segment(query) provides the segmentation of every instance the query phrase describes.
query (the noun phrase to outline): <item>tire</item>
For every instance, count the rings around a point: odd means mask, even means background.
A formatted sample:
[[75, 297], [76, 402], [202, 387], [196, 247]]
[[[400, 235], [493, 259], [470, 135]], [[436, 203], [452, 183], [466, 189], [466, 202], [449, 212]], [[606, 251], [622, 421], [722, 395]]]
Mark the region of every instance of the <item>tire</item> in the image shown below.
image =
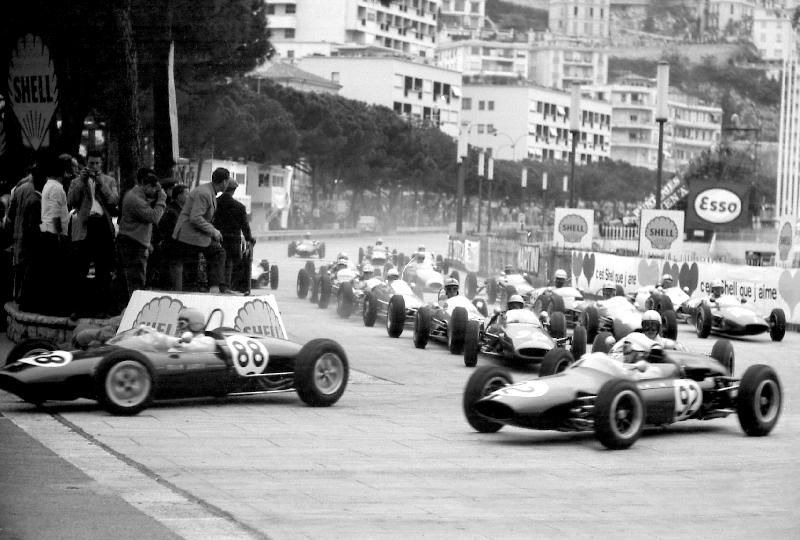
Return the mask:
[[475, 273], [471, 272], [466, 275], [465, 281], [465, 294], [470, 300], [474, 299], [477, 293], [478, 285], [477, 277]]
[[553, 312], [550, 318], [550, 336], [556, 339], [566, 337], [566, 320], [565, 315], [561, 312]]
[[58, 350], [58, 345], [54, 342], [44, 339], [27, 339], [15, 345], [6, 357], [5, 365], [9, 365], [18, 361], [19, 359]]
[[298, 274], [296, 288], [298, 298], [303, 299], [307, 298], [309, 287], [309, 275], [305, 269], [299, 269]]
[[572, 347], [571, 351], [574, 358], [580, 358], [586, 353], [588, 340], [586, 330], [583, 326], [576, 326], [573, 331], [572, 342]]
[[777, 375], [771, 367], [763, 364], [754, 364], [747, 369], [741, 379], [736, 400], [737, 415], [743, 431], [749, 436], [764, 436], [769, 434], [776, 424], [780, 416], [782, 403], [782, 387]]
[[105, 410], [114, 415], [131, 416], [137, 414], [149, 406], [153, 398], [155, 387], [155, 381], [154, 372], [149, 360], [142, 354], [136, 351], [122, 349], [114, 351], [102, 360], [96, 369], [95, 382], [96, 395], [100, 404]]
[[608, 343], [608, 338], [613, 339], [613, 334], [609, 332], [602, 332], [597, 335], [593, 341], [592, 352], [608, 353], [611, 349], [613, 345]]
[[403, 296], [398, 294], [391, 296], [387, 310], [387, 321], [386, 326], [389, 337], [396, 338], [400, 337], [405, 326], [406, 312], [405, 300]]
[[340, 285], [337, 296], [337, 314], [342, 318], [349, 318], [354, 311], [355, 299], [352, 287], [352, 283], [346, 282]]
[[711, 351], [710, 356], [719, 361], [722, 366], [726, 368], [728, 375], [733, 376], [735, 364], [735, 356], [732, 344], [728, 339], [719, 339], [714, 344]]
[[592, 341], [593, 342], [598, 333], [599, 327], [599, 313], [596, 306], [591, 305], [586, 307], [583, 313], [581, 313], [580, 320], [581, 324], [585, 327], [587, 335], [587, 342]]
[[310, 276], [311, 282], [311, 289], [310, 302], [315, 304], [318, 303], [319, 295], [319, 288], [320, 280], [319, 276], [313, 275]]
[[493, 304], [497, 301], [497, 282], [493, 279], [489, 279], [487, 285], [487, 299], [488, 303]]
[[474, 371], [468, 380], [463, 394], [462, 409], [469, 424], [477, 431], [483, 433], [495, 433], [503, 427], [502, 423], [496, 422], [483, 417], [478, 414], [473, 410], [473, 406], [477, 401], [493, 392], [513, 383], [513, 378], [508, 370], [494, 366], [481, 366]]
[[548, 300], [546, 309], [550, 315], [559, 312], [563, 313], [565, 309], [564, 301], [562, 297], [556, 294], [551, 294]]
[[673, 340], [677, 340], [678, 332], [678, 328], [677, 315], [674, 310], [669, 309], [661, 312], [661, 333], [662, 337]]
[[319, 281], [319, 292], [318, 307], [324, 309], [328, 307], [330, 299], [332, 289], [331, 280], [331, 276], [327, 272], [320, 274]]
[[539, 368], [539, 377], [547, 376], [562, 372], [575, 362], [575, 358], [570, 351], [557, 347], [547, 352], [544, 357]]
[[277, 265], [272, 265], [269, 272], [270, 290], [276, 290], [278, 286], [279, 280], [279, 271]]
[[475, 320], [469, 320], [467, 322], [464, 339], [464, 363], [466, 367], [475, 367], [477, 363], [480, 346], [480, 323]]
[[296, 253], [296, 243], [295, 241], [291, 241], [288, 246], [288, 257], [293, 257]]
[[786, 319], [784, 309], [776, 308], [771, 311], [769, 318], [769, 322], [770, 328], [769, 333], [772, 341], [779, 342], [784, 338], [786, 330]]
[[631, 381], [620, 379], [613, 379], [603, 384], [595, 400], [594, 413], [594, 431], [596, 439], [607, 448], [614, 450], [625, 449], [633, 445], [640, 437], [644, 426], [646, 415], [645, 405], [638, 387]]
[[481, 298], [475, 298], [472, 302], [476, 308], [484, 317], [488, 317], [488, 306], [486, 302]]
[[703, 301], [698, 307], [695, 316], [695, 325], [696, 333], [699, 338], [706, 338], [710, 335], [712, 322], [711, 308]]
[[365, 327], [373, 327], [377, 319], [378, 301], [376, 297], [371, 293], [367, 293], [364, 300], [362, 311], [362, 316]]
[[413, 341], [416, 348], [420, 349], [424, 349], [428, 343], [431, 323], [431, 311], [429, 307], [423, 305], [417, 312], [414, 323], [413, 336]]
[[314, 275], [315, 271], [316, 271], [314, 262], [309, 260], [310, 261], [306, 261], [304, 268], [309, 276]]
[[320, 243], [318, 247], [317, 254], [319, 259], [324, 259], [326, 250], [325, 243], [323, 242], [321, 243]]
[[466, 309], [461, 307], [454, 308], [448, 324], [448, 348], [451, 354], [463, 354], [466, 329], [468, 319], [468, 315]]
[[347, 357], [341, 346], [333, 340], [327, 339], [314, 339], [304, 345], [295, 359], [295, 371], [294, 376], [295, 390], [302, 401], [310, 406], [319, 407], [329, 406], [337, 402], [345, 391], [349, 376], [349, 365]]
[[655, 303], [654, 309], [660, 313], [670, 310], [674, 312], [674, 307], [671, 298], [664, 294], [659, 294]]

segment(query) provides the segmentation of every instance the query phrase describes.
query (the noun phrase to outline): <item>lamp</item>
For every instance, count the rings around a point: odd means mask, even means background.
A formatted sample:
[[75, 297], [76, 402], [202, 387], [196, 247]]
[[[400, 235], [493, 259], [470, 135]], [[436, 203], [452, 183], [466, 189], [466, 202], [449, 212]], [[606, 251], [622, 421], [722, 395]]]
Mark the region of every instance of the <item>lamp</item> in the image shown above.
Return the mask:
[[657, 66], [656, 103], [656, 114], [655, 118], [659, 126], [657, 168], [656, 191], [655, 197], [656, 201], [656, 209], [661, 209], [661, 192], [663, 165], [663, 143], [664, 125], [668, 118], [668, 99], [669, 77], [669, 64], [665, 61], [660, 61]]
[[581, 100], [580, 88], [577, 84], [572, 86], [570, 111], [569, 113], [571, 141], [571, 150], [570, 161], [571, 165], [570, 186], [570, 200], [569, 207], [575, 208], [576, 179], [575, 174], [576, 151], [579, 134], [580, 118], [580, 98]]

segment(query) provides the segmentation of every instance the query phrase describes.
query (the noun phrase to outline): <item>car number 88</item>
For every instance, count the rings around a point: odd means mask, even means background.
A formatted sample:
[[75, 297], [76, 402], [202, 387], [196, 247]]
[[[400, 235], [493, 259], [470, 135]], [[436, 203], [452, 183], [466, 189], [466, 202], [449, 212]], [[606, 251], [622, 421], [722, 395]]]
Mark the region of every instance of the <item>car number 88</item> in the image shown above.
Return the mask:
[[226, 338], [226, 342], [232, 357], [234, 367], [239, 375], [244, 376], [249, 376], [260, 375], [265, 371], [268, 361], [269, 356], [266, 348], [261, 342], [245, 336], [235, 335]]

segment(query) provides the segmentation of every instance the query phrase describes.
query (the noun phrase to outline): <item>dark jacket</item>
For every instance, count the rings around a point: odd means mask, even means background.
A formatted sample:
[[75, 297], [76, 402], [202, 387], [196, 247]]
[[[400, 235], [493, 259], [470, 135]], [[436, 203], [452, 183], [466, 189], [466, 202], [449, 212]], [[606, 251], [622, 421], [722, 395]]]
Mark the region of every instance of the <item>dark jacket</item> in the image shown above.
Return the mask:
[[249, 242], [253, 240], [245, 206], [240, 202], [235, 200], [230, 192], [225, 192], [217, 198], [217, 209], [213, 221], [214, 226], [223, 234], [223, 244], [234, 245], [240, 243], [241, 235]]

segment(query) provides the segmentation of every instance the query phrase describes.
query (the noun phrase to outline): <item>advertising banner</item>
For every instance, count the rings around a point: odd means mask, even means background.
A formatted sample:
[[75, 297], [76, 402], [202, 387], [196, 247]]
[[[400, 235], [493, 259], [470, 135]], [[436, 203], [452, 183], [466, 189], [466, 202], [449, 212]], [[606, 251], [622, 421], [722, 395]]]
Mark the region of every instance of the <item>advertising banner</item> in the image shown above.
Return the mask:
[[682, 252], [684, 232], [684, 211], [643, 209], [641, 213], [639, 241], [639, 255], [647, 257], [654, 257], [677, 256]]
[[246, 334], [274, 337], [286, 339], [287, 335], [274, 295], [248, 296], [223, 296], [206, 294], [140, 290], [136, 290], [132, 296], [123, 315], [119, 328], [118, 333], [144, 324], [166, 334], [175, 335], [178, 313], [185, 307], [197, 308], [203, 313], [208, 321], [206, 329], [210, 330], [220, 327], [229, 327]]
[[750, 226], [751, 218], [749, 211], [749, 186], [733, 184], [722, 184], [707, 181], [705, 182], [693, 182], [688, 196], [686, 214], [686, 226], [691, 229], [703, 229], [710, 230], [733, 227]]
[[783, 216], [779, 222], [776, 252], [776, 264], [779, 266], [786, 266], [790, 265], [796, 251], [795, 240], [797, 232], [796, 229], [796, 221], [794, 216]]
[[553, 233], [553, 241], [556, 246], [561, 247], [590, 249], [592, 246], [592, 238], [594, 223], [594, 209], [555, 208], [555, 215]]

